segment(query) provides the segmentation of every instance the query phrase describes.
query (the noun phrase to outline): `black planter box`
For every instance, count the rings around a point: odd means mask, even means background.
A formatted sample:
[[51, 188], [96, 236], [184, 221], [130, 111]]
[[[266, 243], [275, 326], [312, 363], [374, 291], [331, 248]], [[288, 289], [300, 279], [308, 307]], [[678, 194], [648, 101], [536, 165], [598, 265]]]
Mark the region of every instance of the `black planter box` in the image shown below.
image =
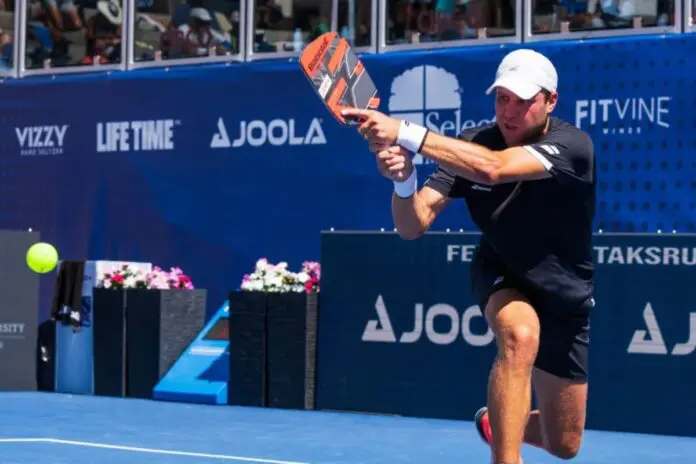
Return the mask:
[[237, 291], [230, 293], [229, 327], [230, 341], [230, 368], [228, 388], [228, 403], [234, 405], [300, 409], [314, 409], [315, 403], [316, 337], [318, 309], [318, 295], [302, 293], [270, 293]]
[[250, 292], [236, 291], [229, 294], [229, 360], [228, 401], [229, 405], [252, 406], [267, 406], [266, 385], [267, 381], [266, 338], [266, 313], [267, 307], [266, 294], [262, 292]]
[[100, 288], [93, 288], [92, 322], [93, 344], [93, 358], [94, 394], [100, 396], [114, 396], [121, 397], [126, 396], [126, 361], [125, 316], [126, 291]]
[[317, 321], [318, 295], [303, 293], [269, 293], [267, 297], [267, 352], [268, 374], [268, 407], [299, 409], [314, 409], [316, 356]]
[[202, 289], [188, 290], [159, 290], [139, 289], [117, 290], [95, 288], [93, 314], [95, 395], [124, 396], [142, 398], [152, 398], [152, 390], [197, 335], [204, 328], [207, 291]]
[[126, 308], [126, 374], [127, 396], [139, 398], [153, 398], [153, 388], [172, 366], [203, 328], [205, 323], [206, 301], [207, 291], [202, 289], [186, 290], [171, 289], [165, 290], [128, 289]]

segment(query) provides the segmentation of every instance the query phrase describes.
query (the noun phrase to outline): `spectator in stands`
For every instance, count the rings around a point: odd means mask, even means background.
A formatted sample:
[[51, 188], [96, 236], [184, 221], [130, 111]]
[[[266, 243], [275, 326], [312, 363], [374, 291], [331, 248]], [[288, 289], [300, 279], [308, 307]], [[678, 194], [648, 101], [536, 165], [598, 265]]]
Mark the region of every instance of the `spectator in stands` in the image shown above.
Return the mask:
[[69, 49], [71, 43], [65, 36], [61, 28], [55, 23], [53, 18], [45, 7], [41, 0], [32, 0], [27, 5], [26, 53], [28, 68], [42, 67], [47, 63], [59, 66], [71, 64]]
[[396, 44], [403, 43], [406, 37], [408, 28], [408, 6], [405, 2], [390, 3], [389, 14], [387, 20], [387, 42], [390, 44]]
[[121, 50], [122, 22], [123, 18], [121, 5], [115, 0], [99, 0], [97, 3], [97, 13], [88, 20], [85, 32], [86, 47], [85, 56], [80, 63], [85, 64], [93, 64], [94, 60], [99, 60], [99, 64], [112, 63], [118, 63], [121, 59]]
[[533, 0], [532, 6], [533, 14], [533, 24], [534, 32], [543, 32], [545, 33], [557, 31], [559, 20], [557, 11], [560, 6], [560, 2], [557, 0]]
[[270, 12], [266, 10], [263, 6], [258, 6], [258, 2], [254, 12], [254, 47], [256, 52], [271, 52], [275, 50], [275, 48], [266, 38], [266, 31], [269, 27], [271, 21], [270, 16]]
[[[82, 23], [76, 7], [73, 0], [43, 0], [43, 5], [49, 17], [50, 23], [60, 31], [73, 30], [77, 30], [82, 29]], [[67, 28], [64, 19], [68, 18], [69, 20]]]
[[4, 72], [12, 70], [13, 57], [12, 56], [12, 36], [1, 28], [0, 29], [0, 71]]
[[231, 46], [228, 36], [212, 28], [212, 17], [207, 9], [200, 7], [190, 8], [188, 22], [177, 26], [170, 23], [167, 34], [163, 37], [163, 49], [168, 49], [167, 58], [176, 58], [204, 56], [211, 54], [222, 54]]
[[[634, 17], [656, 16], [661, 10], [659, 0], [649, 0], [645, 1], [629, 0], [589, 0], [588, 10], [593, 16], [591, 20], [592, 27], [597, 28], [623, 28], [632, 27], [632, 21]], [[666, 23], [668, 18], [664, 15], [661, 22]]]
[[311, 29], [308, 40], [310, 41], [314, 40], [319, 37], [323, 34], [330, 31], [330, 27], [329, 23], [325, 17], [314, 15], [310, 15], [310, 23]]
[[561, 31], [561, 23], [568, 22], [569, 26], [569, 30], [580, 30], [592, 27], [590, 18], [587, 14], [588, 6], [588, 0], [535, 0], [533, 4], [534, 11], [533, 22], [534, 32], [542, 33], [557, 32]]
[[256, 27], [260, 29], [267, 29], [272, 28], [272, 25], [278, 23], [283, 19], [283, 15], [281, 7], [273, 1], [267, 0], [257, 0], [255, 4], [256, 20]]
[[461, 24], [457, 17], [457, 0], [436, 0], [434, 11], [436, 29], [438, 36], [441, 40], [455, 40], [461, 38], [460, 28]]
[[515, 25], [514, 9], [511, 0], [391, 0], [389, 4], [389, 18], [387, 23], [389, 44], [458, 40], [478, 37], [478, 29], [489, 28], [488, 34], [497, 35], [502, 33], [510, 34], [514, 31], [505, 31], [505, 29], [514, 29]]
[[[355, 0], [356, 4], [354, 21], [355, 25], [354, 37], [353, 38], [355, 46], [368, 46], [371, 42], [371, 28], [372, 6], [370, 0]], [[340, 6], [339, 7], [339, 18], [347, 18], [348, 12], [347, 10], [342, 16]]]

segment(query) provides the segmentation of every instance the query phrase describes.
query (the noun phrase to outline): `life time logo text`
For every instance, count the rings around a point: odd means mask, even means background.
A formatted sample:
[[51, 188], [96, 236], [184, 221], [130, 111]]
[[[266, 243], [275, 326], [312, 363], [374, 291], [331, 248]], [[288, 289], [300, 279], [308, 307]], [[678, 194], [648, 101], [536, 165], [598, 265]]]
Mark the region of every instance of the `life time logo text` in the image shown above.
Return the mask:
[[268, 146], [278, 146], [325, 145], [327, 141], [322, 125], [322, 121], [318, 118], [313, 118], [308, 125], [300, 123], [293, 119], [274, 119], [270, 121], [257, 120], [241, 121], [233, 127], [232, 138], [223, 118], [219, 118], [217, 124], [217, 130], [211, 138], [210, 148], [237, 148], [245, 146], [257, 147]]
[[69, 125], [46, 125], [44, 126], [38, 126], [16, 127], [15, 131], [20, 149], [20, 156], [34, 156], [57, 155], [63, 154], [65, 139]]
[[97, 123], [97, 152], [103, 153], [110, 152], [155, 151], [169, 151], [175, 149], [174, 136], [175, 128], [181, 124], [180, 120], [166, 119], [156, 120], [130, 121]]
[[669, 96], [610, 98], [597, 99], [577, 100], [575, 107], [575, 125], [582, 129], [589, 129], [597, 126], [602, 127], [602, 134], [635, 135], [640, 135], [646, 128], [651, 127], [670, 128], [669, 118], [670, 110], [669, 105], [673, 97]]

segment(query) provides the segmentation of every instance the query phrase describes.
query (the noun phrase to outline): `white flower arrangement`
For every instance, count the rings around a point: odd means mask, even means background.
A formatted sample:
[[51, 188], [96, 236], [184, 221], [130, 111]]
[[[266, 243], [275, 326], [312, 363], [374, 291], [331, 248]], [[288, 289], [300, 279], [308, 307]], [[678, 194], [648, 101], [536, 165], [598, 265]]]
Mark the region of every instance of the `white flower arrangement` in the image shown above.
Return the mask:
[[319, 284], [320, 272], [318, 263], [308, 262], [303, 263], [302, 269], [296, 273], [288, 270], [288, 262], [280, 262], [276, 264], [269, 263], [266, 258], [261, 258], [256, 263], [255, 268], [253, 273], [244, 275], [241, 285], [241, 290], [246, 291], [273, 292], [316, 292], [319, 288]]

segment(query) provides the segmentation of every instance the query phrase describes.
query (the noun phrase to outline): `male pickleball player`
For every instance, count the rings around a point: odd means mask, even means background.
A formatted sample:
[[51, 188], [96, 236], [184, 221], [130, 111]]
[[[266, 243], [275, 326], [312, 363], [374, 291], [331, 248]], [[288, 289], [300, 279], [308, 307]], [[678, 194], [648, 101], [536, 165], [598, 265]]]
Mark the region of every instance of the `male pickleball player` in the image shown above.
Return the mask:
[[[586, 412], [590, 312], [593, 308], [594, 270], [592, 259], [591, 228], [595, 206], [595, 173], [593, 144], [589, 136], [569, 123], [550, 115], [557, 103], [557, 73], [553, 64], [540, 53], [523, 49], [509, 53], [500, 64], [493, 84], [486, 93], [494, 93], [496, 123], [463, 131], [457, 139], [436, 134], [418, 125], [398, 120], [375, 111], [350, 110], [346, 113], [362, 119], [359, 130], [377, 156], [379, 171], [394, 182], [392, 213], [398, 233], [407, 240], [422, 236], [452, 199], [463, 198], [483, 236], [472, 263], [472, 287], [496, 336], [497, 355], [488, 380], [488, 404], [475, 415], [475, 423], [483, 440], [490, 445], [494, 464], [520, 464], [522, 442], [542, 448], [558, 457], [569, 459], [577, 455], [582, 441]], [[417, 152], [439, 165], [419, 191], [411, 155]], [[532, 385], [539, 409], [530, 412]]]

